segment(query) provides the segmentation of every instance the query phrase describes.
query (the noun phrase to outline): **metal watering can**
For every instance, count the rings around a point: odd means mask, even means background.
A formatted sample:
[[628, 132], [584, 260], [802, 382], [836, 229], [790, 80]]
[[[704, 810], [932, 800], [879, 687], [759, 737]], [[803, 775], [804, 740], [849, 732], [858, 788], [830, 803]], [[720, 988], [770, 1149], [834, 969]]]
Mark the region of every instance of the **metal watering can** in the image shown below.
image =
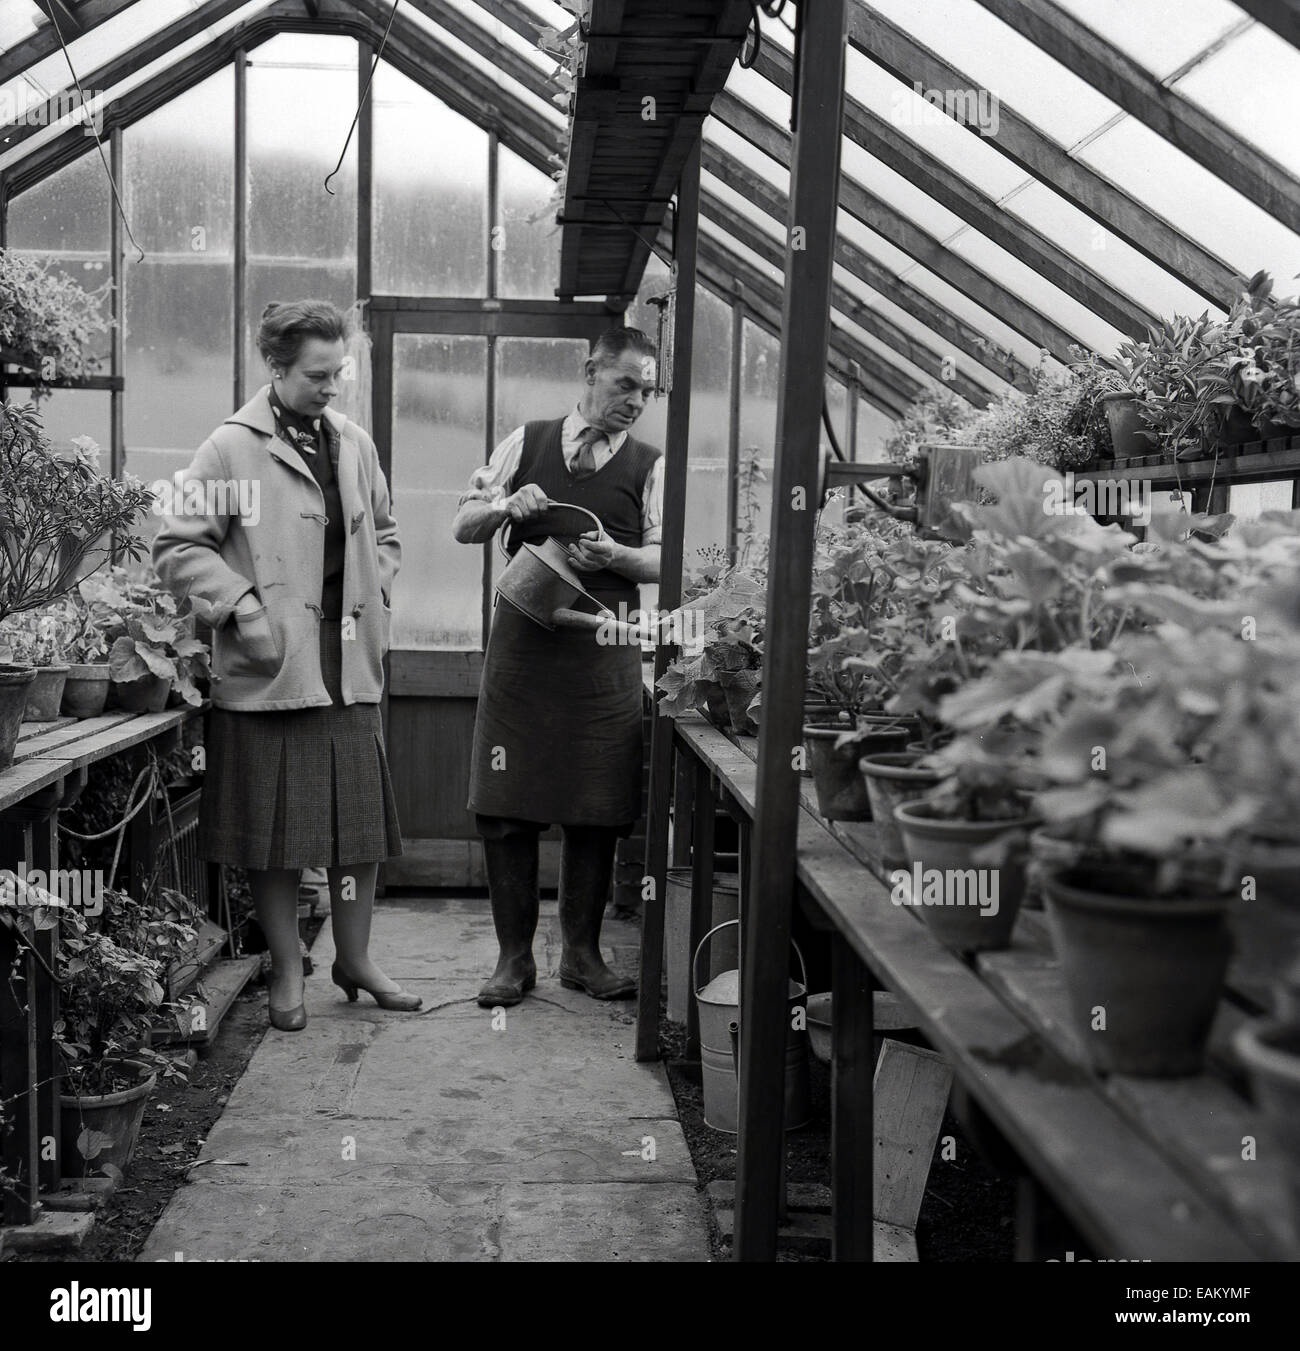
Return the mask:
[[[547, 520], [547, 528], [554, 531], [538, 544], [523, 542], [512, 557], [507, 551], [504, 536], [509, 526], [503, 528], [498, 538], [503, 553], [510, 561], [496, 583], [496, 593], [535, 623], [550, 631], [561, 628], [620, 634], [623, 641], [639, 645], [641, 635], [636, 626], [619, 620], [586, 591], [578, 574], [571, 566], [566, 552], [554, 536], [570, 535], [575, 537], [592, 527], [603, 534], [603, 525], [592, 512], [574, 505], [550, 501], [547, 509], [579, 513], [587, 518], [576, 531], [556, 530]], [[574, 609], [573, 604], [586, 600], [596, 607], [596, 612]], [[528, 522], [529, 527], [536, 528], [540, 522]]]

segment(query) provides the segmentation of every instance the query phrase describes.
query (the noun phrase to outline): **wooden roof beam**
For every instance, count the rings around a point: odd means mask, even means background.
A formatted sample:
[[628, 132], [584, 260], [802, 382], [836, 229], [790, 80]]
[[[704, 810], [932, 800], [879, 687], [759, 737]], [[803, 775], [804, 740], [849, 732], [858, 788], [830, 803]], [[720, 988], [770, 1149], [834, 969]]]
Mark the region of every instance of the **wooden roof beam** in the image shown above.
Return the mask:
[[[1079, 340], [1050, 318], [950, 249], [896, 209], [872, 196], [849, 178], [840, 177], [839, 205], [854, 217], [1060, 361], [1068, 363], [1074, 359], [1069, 348]], [[791, 160], [790, 135], [759, 111], [732, 97], [720, 100], [714, 109], [718, 120], [788, 170]]]
[[1300, 232], [1300, 180], [1221, 122], [1149, 73], [1143, 66], [1051, 0], [977, 0], [988, 11], [1228, 185], [1295, 232]]
[[1293, 45], [1300, 48], [1300, 0], [1234, 0], [1238, 7]]
[[[1236, 295], [1235, 270], [1043, 134], [1033, 123], [1003, 102], [999, 104], [999, 135], [987, 139], [991, 146], [1217, 306], [1229, 309]], [[919, 81], [925, 89], [977, 89], [979, 85], [861, 0], [850, 0], [849, 43], [910, 88]], [[978, 125], [967, 129], [980, 136]]]
[[[1144, 338], [1148, 326], [1159, 322], [1156, 316], [983, 192], [858, 100], [845, 97], [844, 132], [855, 144], [927, 194], [930, 198], [1025, 263], [1069, 296], [1085, 305], [1106, 322], [1131, 337]], [[761, 50], [754, 69], [789, 95], [792, 90], [792, 60], [770, 44]]]

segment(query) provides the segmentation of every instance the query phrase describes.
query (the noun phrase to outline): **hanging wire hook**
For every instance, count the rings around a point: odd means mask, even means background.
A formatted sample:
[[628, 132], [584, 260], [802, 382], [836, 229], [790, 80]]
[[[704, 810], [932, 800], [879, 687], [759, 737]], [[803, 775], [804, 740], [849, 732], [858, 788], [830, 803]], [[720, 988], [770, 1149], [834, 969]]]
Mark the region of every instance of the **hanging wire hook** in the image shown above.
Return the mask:
[[[131, 243], [138, 253], [137, 263], [143, 262], [146, 256], [145, 252], [135, 239], [121, 199], [120, 193], [104, 151], [102, 140], [87, 112], [86, 124], [95, 140], [102, 164], [111, 188], [115, 204]], [[51, 5], [47, 11], [81, 102], [80, 107], [85, 110], [88, 104], [80, 78], [75, 68], [59, 25], [57, 5]]]
[[362, 109], [365, 104], [368, 93], [395, 19], [400, 0], [394, 0], [393, 7], [379, 45], [374, 56], [373, 63], [337, 163], [334, 169], [324, 180], [325, 191], [330, 195], [335, 195], [329, 185], [332, 178], [340, 172]]

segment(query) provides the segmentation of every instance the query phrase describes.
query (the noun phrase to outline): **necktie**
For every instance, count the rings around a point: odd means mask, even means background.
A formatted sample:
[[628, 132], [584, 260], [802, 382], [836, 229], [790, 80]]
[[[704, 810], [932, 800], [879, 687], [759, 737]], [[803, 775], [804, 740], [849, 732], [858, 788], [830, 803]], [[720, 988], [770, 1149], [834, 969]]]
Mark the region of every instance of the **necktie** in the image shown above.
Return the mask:
[[570, 474], [577, 479], [583, 479], [596, 472], [594, 448], [596, 442], [604, 438], [604, 433], [598, 429], [590, 426], [583, 429], [579, 439], [579, 448], [570, 467]]

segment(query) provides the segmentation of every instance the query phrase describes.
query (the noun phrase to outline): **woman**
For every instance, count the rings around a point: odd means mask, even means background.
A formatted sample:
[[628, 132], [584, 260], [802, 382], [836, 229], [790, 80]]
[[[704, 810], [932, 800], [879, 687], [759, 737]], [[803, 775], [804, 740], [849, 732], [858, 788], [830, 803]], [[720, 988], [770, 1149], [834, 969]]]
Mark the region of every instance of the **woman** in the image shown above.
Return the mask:
[[379, 710], [391, 616], [388, 599], [400, 561], [399, 541], [374, 443], [362, 429], [330, 409], [344, 363], [344, 318], [329, 302], [305, 300], [266, 306], [256, 341], [273, 379], [211, 435], [177, 483], [175, 514], [167, 516], [153, 546], [153, 562], [165, 585], [213, 627], [213, 705], [207, 732], [207, 770], [201, 803], [200, 849], [206, 859], [247, 869], [256, 910], [273, 959], [268, 1015], [274, 1028], [295, 1032], [306, 1024], [297, 917], [299, 872], [306, 867], [326, 867], [337, 956], [331, 976], [353, 1002], [362, 988], [384, 1009], [414, 1011], [422, 1001], [404, 992], [372, 962], [368, 948], [378, 862], [401, 852], [400, 831], [384, 753]]

